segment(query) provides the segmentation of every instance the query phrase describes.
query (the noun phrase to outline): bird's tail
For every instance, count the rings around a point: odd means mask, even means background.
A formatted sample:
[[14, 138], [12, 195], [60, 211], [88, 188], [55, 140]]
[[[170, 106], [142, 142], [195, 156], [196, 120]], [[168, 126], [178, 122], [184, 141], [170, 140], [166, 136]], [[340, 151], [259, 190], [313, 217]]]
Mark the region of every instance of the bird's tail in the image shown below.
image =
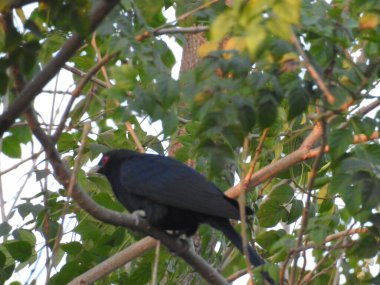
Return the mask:
[[[235, 231], [230, 222], [226, 219], [221, 218], [216, 220], [214, 218], [206, 222], [216, 229], [221, 231], [239, 250], [244, 255], [242, 239], [239, 233]], [[248, 245], [248, 251], [250, 263], [255, 267], [257, 267], [266, 263], [265, 261], [257, 252], [252, 246]], [[272, 285], [276, 284], [272, 278], [271, 278], [267, 272], [262, 272], [263, 277]]]
[[[219, 220], [210, 222], [210, 225], [215, 228], [219, 230], [238, 248], [240, 252], [244, 254], [243, 250], [243, 246], [242, 239], [239, 233], [238, 234], [227, 219], [217, 219]], [[248, 251], [250, 263], [255, 267], [257, 267], [266, 263], [264, 259], [259, 255], [255, 249], [248, 245]]]

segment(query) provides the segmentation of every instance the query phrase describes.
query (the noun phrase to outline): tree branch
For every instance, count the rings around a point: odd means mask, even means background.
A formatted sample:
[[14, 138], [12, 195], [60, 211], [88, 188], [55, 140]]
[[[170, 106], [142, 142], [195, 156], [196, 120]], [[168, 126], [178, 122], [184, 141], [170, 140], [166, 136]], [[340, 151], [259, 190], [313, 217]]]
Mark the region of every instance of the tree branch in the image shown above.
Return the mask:
[[[311, 132], [307, 137], [302, 144], [297, 150], [283, 158], [268, 165], [253, 174], [250, 180], [250, 186], [254, 187], [260, 184], [270, 178], [285, 170], [294, 165], [306, 159], [308, 153], [311, 149], [314, 143], [320, 139], [322, 135], [321, 129], [317, 124]], [[235, 198], [238, 197], [243, 188], [241, 183], [239, 183], [232, 187], [225, 192], [225, 196], [226, 195], [231, 198]]]
[[140, 256], [152, 248], [157, 244], [157, 240], [150, 237], [146, 237], [128, 247], [109, 258], [72, 280], [68, 285], [87, 284], [91, 284], [112, 272], [116, 269], [120, 267], [139, 256]]
[[324, 82], [321, 78], [321, 77], [311, 63], [303, 49], [298, 39], [294, 33], [293, 33], [291, 37], [291, 41], [296, 48], [299, 53], [302, 57], [304, 61], [306, 67], [312, 77], [316, 82], [319, 87], [323, 93], [323, 94], [329, 103], [329, 104], [333, 104], [335, 102], [335, 98]]
[[[77, 68], [69, 66], [69, 65], [66, 64], [62, 67], [68, 71], [72, 72], [72, 73], [77, 75], [81, 77], [86, 77], [87, 73], [82, 71]], [[94, 76], [90, 78], [90, 80], [98, 85], [102, 87], [107, 88], [107, 83], [99, 79]]]
[[[320, 130], [316, 125], [312, 131], [304, 141], [300, 147], [296, 150], [288, 155], [264, 167], [253, 174], [250, 180], [250, 186], [254, 187], [273, 177], [291, 167], [299, 163], [308, 159], [315, 158], [320, 151], [320, 147], [312, 148], [313, 144], [320, 139], [321, 135]], [[354, 144], [366, 142], [380, 138], [380, 134], [377, 130], [369, 136], [362, 134], [354, 135]], [[230, 188], [223, 193], [230, 198], [235, 198], [235, 199], [239, 196], [240, 192], [244, 190], [242, 183], [238, 183], [238, 184]], [[329, 152], [329, 147], [327, 144], [324, 148], [324, 152]]]

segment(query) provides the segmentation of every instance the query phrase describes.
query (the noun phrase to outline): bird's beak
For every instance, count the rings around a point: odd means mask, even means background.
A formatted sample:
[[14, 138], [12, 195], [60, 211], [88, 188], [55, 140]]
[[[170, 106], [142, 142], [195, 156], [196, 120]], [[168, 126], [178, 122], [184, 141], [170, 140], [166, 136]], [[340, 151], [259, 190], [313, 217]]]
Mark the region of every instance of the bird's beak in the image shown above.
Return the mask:
[[97, 174], [100, 169], [100, 167], [101, 166], [97, 165], [95, 166], [89, 169], [91, 170], [87, 171], [87, 175], [89, 176], [93, 176], [93, 175]]

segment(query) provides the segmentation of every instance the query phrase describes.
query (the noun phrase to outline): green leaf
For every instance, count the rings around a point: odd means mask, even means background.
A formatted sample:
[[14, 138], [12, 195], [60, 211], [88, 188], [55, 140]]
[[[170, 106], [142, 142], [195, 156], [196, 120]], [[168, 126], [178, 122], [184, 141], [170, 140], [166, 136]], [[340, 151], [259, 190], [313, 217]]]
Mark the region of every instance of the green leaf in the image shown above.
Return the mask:
[[335, 225], [337, 218], [335, 215], [326, 214], [314, 217], [310, 217], [309, 222], [307, 228], [311, 241], [312, 240], [318, 244], [322, 244], [331, 230]]
[[13, 231], [12, 234], [15, 239], [21, 241], [25, 241], [29, 243], [30, 245], [34, 246], [36, 243], [36, 238], [33, 232], [29, 230], [20, 228]]
[[178, 124], [178, 119], [175, 113], [173, 112], [167, 112], [162, 119], [164, 134], [166, 137], [172, 134], [176, 131]]
[[330, 153], [333, 159], [333, 160], [337, 160], [339, 157], [345, 153], [349, 145], [353, 143], [353, 135], [350, 129], [334, 129], [329, 133], [328, 138], [328, 142], [330, 149]]
[[142, 141], [143, 146], [145, 146], [153, 150], [159, 154], [164, 155], [164, 149], [161, 142], [156, 136], [148, 135], [147, 135], [144, 141]]
[[31, 257], [32, 253], [32, 247], [28, 242], [24, 241], [20, 241], [12, 240], [13, 241], [8, 241], [4, 243], [4, 246], [15, 260], [22, 262], [26, 261]]
[[151, 258], [144, 257], [147, 255], [144, 255], [144, 256], [140, 261], [136, 267], [128, 274], [127, 278], [127, 282], [124, 283], [126, 284], [147, 284], [151, 278], [151, 274], [152, 268]]
[[270, 126], [276, 121], [277, 113], [277, 103], [276, 101], [270, 93], [262, 95], [259, 101], [258, 112], [258, 121], [260, 125], [261, 128], [265, 128]]
[[366, 259], [374, 257], [377, 255], [380, 249], [380, 243], [371, 235], [367, 234], [363, 234], [358, 241], [358, 242], [355, 243], [353, 247], [348, 250], [349, 254], [352, 255], [356, 256], [360, 258], [366, 258]]
[[260, 246], [269, 251], [273, 244], [279, 240], [279, 239], [285, 235], [286, 235], [286, 232], [283, 230], [269, 230], [271, 231], [267, 231], [259, 233], [256, 237], [256, 241]]
[[13, 136], [20, 142], [24, 144], [25, 144], [31, 141], [32, 137], [32, 134], [29, 127], [25, 126], [18, 126], [11, 129], [10, 130]]
[[73, 242], [61, 244], [61, 248], [67, 253], [70, 255], [76, 256], [76, 255], [80, 254], [80, 253], [82, 249], [82, 244], [79, 242], [75, 241]]
[[210, 31], [211, 36], [212, 40], [218, 41], [223, 39], [226, 34], [228, 34], [234, 25], [234, 19], [231, 13], [232, 12], [226, 12], [222, 14], [221, 14], [216, 18], [212, 24]]
[[58, 273], [53, 276], [49, 281], [49, 283], [56, 285], [62, 285], [67, 284], [76, 276], [84, 272], [89, 269], [88, 267], [88, 263], [79, 262], [75, 260], [65, 263]]
[[4, 282], [5, 283], [4, 281], [10, 278], [14, 272], [15, 266], [15, 265], [13, 262], [9, 264], [8, 263], [3, 267], [0, 266], [0, 282]]
[[5, 236], [9, 234], [9, 233], [12, 229], [12, 227], [6, 222], [4, 222], [0, 224], [0, 237], [3, 236]]
[[101, 230], [96, 223], [87, 220], [85, 220], [78, 224], [78, 226], [75, 227], [74, 232], [80, 234], [83, 239], [94, 240], [99, 240], [102, 236], [102, 232]]
[[288, 118], [289, 120], [294, 118], [299, 115], [306, 110], [307, 107], [310, 100], [310, 96], [306, 89], [302, 88], [296, 88], [296, 89], [289, 91], [288, 95], [287, 96], [289, 101], [289, 105]]
[[258, 50], [260, 48], [267, 36], [266, 30], [258, 25], [258, 23], [254, 22], [247, 29], [247, 31], [248, 35], [244, 37], [245, 41], [249, 54], [251, 58], [255, 58]]
[[77, 148], [77, 141], [72, 134], [67, 133], [63, 133], [59, 139], [57, 144], [57, 148], [59, 152], [65, 152], [73, 150]]
[[64, 35], [60, 32], [52, 32], [47, 35], [43, 44], [41, 50], [39, 54], [39, 60], [40, 58], [43, 63], [45, 63], [51, 59], [54, 53], [58, 51], [62, 46], [66, 39]]
[[157, 27], [165, 23], [166, 18], [163, 16], [162, 12], [161, 12], [163, 8], [164, 2], [163, 0], [154, 1], [154, 2], [147, 0], [140, 0], [135, 2], [135, 5], [138, 6], [140, 12], [149, 26], [153, 27]]
[[21, 149], [20, 142], [17, 137], [16, 137], [12, 135], [12, 136], [5, 137], [3, 140], [2, 150], [4, 154], [12, 158], [20, 158], [21, 156]]
[[284, 184], [280, 186], [273, 189], [270, 193], [268, 199], [276, 201], [279, 204], [285, 204], [287, 203], [293, 198], [294, 194], [294, 190], [288, 184]]
[[96, 158], [101, 154], [106, 152], [109, 151], [109, 148], [102, 144], [92, 143], [88, 143], [87, 146], [90, 151], [91, 156], [90, 154], [91, 159], [95, 159]]
[[297, 221], [298, 218], [301, 217], [303, 209], [303, 204], [302, 200], [294, 199], [292, 202], [292, 204], [289, 215], [289, 219], [287, 221], [288, 224], [290, 224], [296, 221]]
[[29, 202], [25, 202], [25, 203], [18, 205], [17, 208], [20, 215], [24, 220], [26, 216], [31, 213], [34, 216], [32, 217], [36, 217], [43, 209], [43, 206], [41, 205], [35, 205]]
[[329, 199], [325, 198], [320, 205], [319, 210], [320, 213], [326, 212], [330, 210], [335, 206], [334, 199]]
[[222, 133], [223, 135], [231, 145], [234, 148], [241, 146], [241, 144], [244, 139], [244, 134], [240, 126], [236, 125], [232, 125], [223, 128]]
[[289, 212], [288, 214], [287, 205], [294, 196], [294, 191], [289, 185], [285, 184], [278, 187], [274, 188], [268, 196], [266, 200], [263, 201], [256, 215], [259, 220], [260, 225], [264, 227], [271, 227], [276, 225], [281, 220], [288, 220]]
[[0, 268], [3, 268], [5, 264], [6, 260], [6, 256], [1, 250], [0, 253]]
[[296, 240], [294, 236], [287, 235], [283, 235], [279, 240], [272, 245], [270, 252], [272, 253], [276, 253], [279, 251], [291, 252], [289, 251], [294, 248], [295, 248], [296, 244]]
[[299, 23], [300, 13], [300, 7], [301, 1], [299, 0], [283, 0], [279, 1], [276, 1], [275, 5], [273, 5], [273, 11], [280, 20], [277, 21], [282, 22], [282, 25], [291, 24], [297, 24]]
[[272, 227], [279, 223], [282, 218], [288, 214], [287, 210], [283, 206], [279, 205], [277, 201], [272, 199], [268, 199], [261, 204], [258, 211], [257, 211], [256, 215], [259, 221], [259, 224], [263, 227]]
[[132, 90], [134, 89], [137, 83], [137, 79], [138, 73], [136, 69], [133, 65], [129, 64], [125, 64], [121, 66], [116, 66], [111, 69], [112, 76], [114, 77], [117, 83], [117, 88], [111, 88], [110, 93], [114, 90], [116, 91], [114, 92], [119, 92], [119, 90], [126, 90], [124, 91]]
[[118, 202], [111, 198], [111, 197], [108, 193], [102, 192], [97, 194], [93, 197], [93, 198], [97, 203], [109, 209], [120, 212], [125, 211], [125, 208]]
[[177, 101], [179, 96], [179, 89], [178, 82], [174, 80], [170, 77], [162, 75], [157, 80], [157, 90], [159, 95], [158, 98], [160, 101], [164, 110], [166, 110], [170, 111], [171, 106], [172, 108], [173, 103]]

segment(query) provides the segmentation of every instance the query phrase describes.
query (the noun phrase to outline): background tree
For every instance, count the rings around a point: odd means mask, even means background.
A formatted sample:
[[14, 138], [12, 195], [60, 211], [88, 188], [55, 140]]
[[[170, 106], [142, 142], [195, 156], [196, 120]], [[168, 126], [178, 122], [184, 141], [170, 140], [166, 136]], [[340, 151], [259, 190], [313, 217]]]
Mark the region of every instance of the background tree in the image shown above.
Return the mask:
[[[265, 269], [281, 284], [339, 284], [375, 284], [379, 282], [379, 238], [380, 166], [379, 125], [380, 3], [371, 0], [303, 1], [299, 0], [243, 1], [122, 1], [108, 0], [52, 1], [9, 0], [0, 2], [0, 93], [3, 112], [0, 116], [1, 152], [0, 192], [1, 214], [0, 283], [12, 281], [29, 284], [38, 279], [50, 284], [72, 284], [82, 281], [104, 284], [201, 284], [205, 278], [211, 284], [227, 284], [222, 275], [230, 281], [248, 272], [260, 285], [260, 274], [250, 270], [243, 256], [231, 247], [225, 239], [209, 227], [202, 227], [196, 240], [197, 254], [187, 250], [182, 242], [136, 221], [116, 202], [104, 177], [85, 175], [85, 165], [93, 165], [101, 152], [114, 148], [126, 148], [172, 155], [178, 160], [189, 163], [233, 197], [256, 210], [256, 217], [249, 222], [236, 225], [268, 262]], [[176, 59], [164, 35], [172, 36], [184, 49], [184, 58], [179, 79], [171, 75]], [[169, 22], [162, 12], [170, 8], [176, 13], [176, 21]], [[151, 237], [142, 238], [142, 233], [160, 239], [165, 246], [161, 249]], [[160, 122], [158, 133], [152, 132], [152, 122]], [[54, 78], [53, 91], [45, 85]], [[29, 273], [27, 280], [19, 275], [19, 271]], [[173, 257], [166, 247], [178, 255]], [[38, 98], [53, 98], [43, 102]]]

